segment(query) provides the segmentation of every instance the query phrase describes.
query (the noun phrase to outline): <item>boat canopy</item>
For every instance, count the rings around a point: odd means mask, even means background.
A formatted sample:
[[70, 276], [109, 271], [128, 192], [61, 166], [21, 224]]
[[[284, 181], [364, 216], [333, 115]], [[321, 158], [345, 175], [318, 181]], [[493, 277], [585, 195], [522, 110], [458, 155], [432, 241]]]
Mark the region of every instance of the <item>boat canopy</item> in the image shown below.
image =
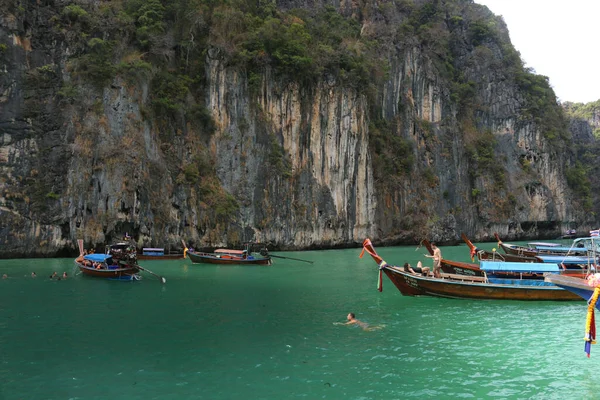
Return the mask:
[[558, 247], [562, 245], [560, 243], [542, 242], [530, 242], [527, 244], [531, 247], [543, 246], [546, 247]]
[[248, 252], [246, 251], [248, 250], [241, 250], [223, 249], [217, 249], [213, 251], [215, 252], [213, 253], [220, 254], [237, 254], [241, 255]]
[[593, 251], [599, 252], [600, 250], [600, 238], [596, 237], [585, 237], [581, 238], [578, 238], [573, 241], [572, 247], [577, 248], [585, 248], [590, 250]]
[[95, 253], [93, 254], [89, 254], [84, 256], [84, 259], [87, 260], [94, 262], [104, 262], [112, 257], [111, 256], [111, 255], [99, 253]]
[[593, 263], [593, 259], [586, 257], [578, 256], [556, 255], [537, 255], [537, 257], [546, 263], [554, 263], [561, 264], [559, 263], [570, 264], [586, 264], [589, 262]]
[[486, 261], [480, 261], [480, 266], [481, 270], [488, 271], [499, 271], [522, 272], [553, 272], [558, 273], [560, 270], [558, 264], [546, 263], [538, 263], [516, 262], [508, 262]]
[[587, 248], [583, 247], [576, 247], [570, 246], [572, 247], [560, 246], [536, 246], [536, 250], [540, 251], [544, 251], [557, 252], [555, 253], [561, 252], [568, 253], [566, 252], [573, 253], [583, 253], [587, 252]]

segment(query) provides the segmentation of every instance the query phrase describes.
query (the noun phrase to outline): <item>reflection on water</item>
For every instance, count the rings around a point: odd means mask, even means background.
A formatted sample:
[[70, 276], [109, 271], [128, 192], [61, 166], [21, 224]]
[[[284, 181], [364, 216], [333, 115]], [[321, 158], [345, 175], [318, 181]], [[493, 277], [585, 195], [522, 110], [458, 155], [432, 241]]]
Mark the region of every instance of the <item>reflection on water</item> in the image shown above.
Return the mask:
[[[41, 398], [72, 399], [256, 399], [297, 398], [356, 399], [443, 398], [594, 398], [599, 389], [593, 374], [600, 352], [593, 348], [591, 361], [583, 353], [585, 303], [535, 303], [500, 301], [475, 301], [402, 297], [387, 279], [383, 293], [376, 292], [377, 268], [370, 258], [358, 259], [359, 249], [280, 254], [315, 261], [311, 264], [278, 259], [273, 266], [196, 266], [185, 260], [147, 262], [142, 265], [167, 279], [166, 286], [147, 273], [141, 282], [104, 281], [78, 276], [61, 281], [47, 278], [53, 272], [72, 272], [72, 260], [0, 260], [0, 273], [8, 273], [9, 279], [0, 281], [0, 375], [0, 399]], [[422, 253], [413, 247], [379, 248], [386, 261], [395, 264], [423, 260]], [[356, 326], [339, 325], [350, 311], [369, 325], [386, 325], [382, 330], [365, 331]], [[441, 248], [445, 257], [466, 261], [469, 255], [466, 246]], [[34, 269], [39, 278], [29, 277]]]

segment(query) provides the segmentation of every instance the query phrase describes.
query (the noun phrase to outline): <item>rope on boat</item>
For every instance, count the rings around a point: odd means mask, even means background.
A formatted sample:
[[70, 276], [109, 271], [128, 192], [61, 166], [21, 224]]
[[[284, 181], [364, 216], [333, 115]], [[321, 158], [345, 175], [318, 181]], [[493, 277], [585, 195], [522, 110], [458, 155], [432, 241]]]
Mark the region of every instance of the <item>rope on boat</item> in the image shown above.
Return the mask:
[[383, 270], [387, 265], [387, 263], [386, 262], [382, 260], [379, 264], [379, 268], [378, 281], [377, 290], [381, 293], [383, 289], [382, 285], [383, 277]]
[[593, 294], [589, 301], [588, 306], [586, 322], [586, 331], [584, 339], [585, 343], [584, 350], [587, 354], [588, 359], [590, 357], [591, 349], [591, 345], [596, 343], [595, 309], [598, 298], [600, 294], [600, 286], [595, 286]]

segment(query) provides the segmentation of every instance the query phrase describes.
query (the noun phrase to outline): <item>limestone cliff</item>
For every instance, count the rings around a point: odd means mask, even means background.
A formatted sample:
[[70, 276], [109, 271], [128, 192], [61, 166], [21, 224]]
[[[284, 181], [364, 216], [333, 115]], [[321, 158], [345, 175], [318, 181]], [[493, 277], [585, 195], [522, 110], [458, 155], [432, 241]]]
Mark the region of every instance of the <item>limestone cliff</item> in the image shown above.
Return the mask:
[[265, 4], [256, 9], [246, 3], [212, 4], [192, 0], [167, 2], [130, 0], [122, 2], [41, 0], [36, 3], [8, 2], [0, 11], [0, 257], [73, 254], [78, 237], [97, 248], [127, 232], [142, 246], [181, 247], [181, 239], [196, 247], [234, 245], [251, 240], [269, 243], [271, 248], [318, 248], [355, 246], [366, 237], [389, 243], [411, 243], [425, 236], [436, 241], [455, 241], [463, 231], [477, 239], [490, 238], [494, 231], [506, 238], [558, 235], [565, 228], [587, 229], [597, 225], [586, 192], [576, 174], [579, 154], [571, 145], [567, 121], [546, 80], [526, 70], [511, 44], [503, 21], [472, 1], [417, 1], [315, 4], [287, 1]]

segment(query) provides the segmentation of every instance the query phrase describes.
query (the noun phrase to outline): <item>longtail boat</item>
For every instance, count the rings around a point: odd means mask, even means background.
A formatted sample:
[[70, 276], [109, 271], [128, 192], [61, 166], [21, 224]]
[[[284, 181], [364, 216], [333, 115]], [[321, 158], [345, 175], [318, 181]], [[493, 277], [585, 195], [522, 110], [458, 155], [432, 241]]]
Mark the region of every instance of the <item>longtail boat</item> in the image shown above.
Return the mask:
[[227, 264], [250, 265], [271, 265], [272, 263], [271, 257], [266, 249], [261, 249], [258, 254], [253, 253], [250, 244], [247, 244], [245, 250], [223, 249], [216, 249], [213, 253], [199, 252], [187, 249], [187, 255], [194, 264], [202, 263], [215, 264]]
[[116, 260], [109, 254], [97, 253], [92, 254], [82, 255], [74, 261], [83, 275], [99, 278], [118, 280], [126, 280], [128, 281], [141, 279], [139, 275], [140, 269], [138, 265]]
[[124, 280], [129, 281], [142, 279], [138, 272], [144, 271], [160, 279], [160, 283], [166, 283], [166, 279], [145, 268], [141, 267], [138, 263], [135, 248], [131, 243], [125, 242], [120, 242], [106, 247], [106, 253], [98, 253], [86, 254], [83, 245], [83, 240], [79, 239], [78, 242], [80, 254], [75, 260], [75, 264], [83, 275], [92, 277], [116, 280]]
[[561, 267], [560, 274], [569, 275], [584, 279], [589, 273], [593, 260], [587, 257], [579, 256], [557, 255], [538, 255], [534, 257], [512, 254], [501, 254], [495, 251], [490, 251], [478, 249], [468, 238], [464, 233], [460, 235], [470, 249], [470, 255], [473, 260], [476, 256], [481, 261], [493, 261], [525, 263], [529, 262], [534, 263], [547, 263], [556, 264]]
[[169, 260], [186, 259], [186, 249], [184, 249], [183, 253], [171, 253], [169, 252], [165, 253], [165, 248], [143, 248], [141, 253], [137, 253], [137, 259], [142, 260]]
[[520, 245], [504, 243], [499, 237], [498, 233], [493, 233], [496, 239], [500, 248], [507, 254], [520, 255], [530, 257], [535, 257], [539, 255], [575, 255], [584, 256], [588, 255], [588, 248], [586, 248], [583, 239], [590, 239], [588, 238], [575, 239], [572, 246], [545, 246], [533, 243], [535, 244], [530, 247]]
[[470, 255], [473, 260], [476, 256], [480, 260], [502, 261], [513, 262], [543, 262], [541, 259], [535, 256], [528, 256], [512, 254], [506, 253], [507, 254], [502, 254], [496, 251], [489, 251], [480, 249], [475, 246], [468, 238], [463, 232], [460, 236], [470, 249]]
[[208, 253], [188, 251], [187, 255], [194, 264], [200, 263], [217, 264], [229, 264], [252, 265], [271, 265], [271, 260], [270, 256], [260, 256], [256, 257], [252, 255], [248, 256], [224, 253]]
[[[437, 278], [427, 275], [410, 273], [397, 266], [391, 265], [384, 261], [376, 252], [370, 240], [365, 239], [360, 257], [366, 252], [372, 257], [379, 267], [379, 281], [378, 290], [382, 290], [382, 277], [384, 273], [404, 296], [418, 296], [423, 295], [448, 298], [477, 299], [531, 300], [563, 301], [570, 300], [582, 300], [575, 294], [545, 281], [525, 279], [497, 279], [491, 280], [486, 276], [471, 276], [443, 273], [441, 278]], [[524, 266], [543, 266], [543, 269], [551, 269], [551, 264], [520, 263]], [[490, 268], [502, 268], [497, 265]]]

